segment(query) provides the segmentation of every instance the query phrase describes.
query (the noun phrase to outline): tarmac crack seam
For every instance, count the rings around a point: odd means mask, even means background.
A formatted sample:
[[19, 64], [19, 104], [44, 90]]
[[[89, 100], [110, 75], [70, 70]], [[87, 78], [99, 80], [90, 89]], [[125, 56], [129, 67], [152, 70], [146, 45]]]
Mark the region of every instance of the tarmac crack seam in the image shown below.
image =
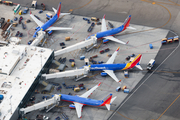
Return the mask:
[[116, 111], [117, 113], [119, 109], [129, 100], [140, 87], [154, 74], [154, 71], [155, 73], [157, 69], [170, 57], [177, 49], [180, 45], [180, 42], [179, 45], [168, 55], [156, 69], [143, 81], [134, 91], [128, 98], [127, 96], [127, 99], [121, 104], [120, 105], [108, 119], [109, 120], [114, 116], [115, 113], [116, 115]]

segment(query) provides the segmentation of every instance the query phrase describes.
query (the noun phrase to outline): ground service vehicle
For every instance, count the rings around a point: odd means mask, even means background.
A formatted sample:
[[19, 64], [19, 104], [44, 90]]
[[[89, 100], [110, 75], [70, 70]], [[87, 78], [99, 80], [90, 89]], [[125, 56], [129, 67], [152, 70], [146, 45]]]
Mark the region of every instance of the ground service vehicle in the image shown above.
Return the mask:
[[15, 15], [21, 8], [20, 4], [19, 4], [15, 7], [14, 12]]
[[4, 22], [5, 18], [1, 18], [0, 21], [0, 28], [1, 28]]
[[23, 14], [26, 14], [28, 12], [29, 8], [27, 7], [26, 7], [23, 12]]
[[153, 59], [151, 59], [147, 65], [147, 70], [151, 70], [155, 63], [155, 60]]
[[110, 28], [114, 28], [113, 24], [110, 22], [108, 22], [108, 24]]
[[32, 7], [36, 9], [37, 3], [37, 1], [33, 1], [31, 5]]
[[93, 17], [91, 17], [91, 20], [94, 21], [99, 21], [99, 18]]
[[124, 71], [124, 77], [127, 78], [129, 77], [128, 71]]

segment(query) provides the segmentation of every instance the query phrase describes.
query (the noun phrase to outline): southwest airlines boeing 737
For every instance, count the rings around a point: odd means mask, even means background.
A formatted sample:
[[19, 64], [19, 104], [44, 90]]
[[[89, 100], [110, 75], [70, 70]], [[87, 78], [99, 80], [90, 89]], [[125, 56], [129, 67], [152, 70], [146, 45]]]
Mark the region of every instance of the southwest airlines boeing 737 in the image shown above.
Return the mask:
[[61, 11], [61, 1], [57, 9], [57, 10], [54, 8], [52, 8], [55, 13], [55, 15], [49, 20], [45, 23], [44, 23], [39, 20], [33, 15], [32, 15], [30, 11], [30, 17], [37, 23], [38, 27], [35, 29], [37, 29], [34, 34], [33, 37], [35, 38], [37, 36], [37, 32], [42, 30], [43, 31], [48, 31], [49, 36], [51, 33], [52, 35], [52, 30], [70, 30], [73, 28], [58, 27], [54, 27], [52, 26], [58, 19], [59, 18], [64, 15], [71, 14], [69, 13], [63, 13], [59, 12]]
[[113, 99], [112, 96], [112, 94], [110, 94], [105, 98], [102, 100], [89, 99], [88, 97], [99, 87], [101, 83], [99, 83], [99, 84], [95, 86], [83, 94], [79, 96], [73, 96], [64, 94], [60, 94], [61, 98], [62, 101], [73, 102], [74, 104], [69, 105], [70, 108], [75, 109], [76, 109], [77, 114], [78, 118], [81, 118], [82, 107], [85, 105], [98, 107], [99, 106], [106, 106], [108, 110], [110, 110], [110, 106], [112, 102], [116, 99], [116, 95]]
[[113, 64], [114, 61], [117, 54], [119, 50], [119, 48], [118, 48], [109, 59], [105, 64], [97, 64], [89, 65], [90, 69], [90, 71], [104, 71], [101, 74], [101, 76], [105, 76], [108, 75], [113, 78], [116, 82], [121, 83], [120, 79], [119, 81], [118, 79], [114, 73], [115, 70], [125, 70], [130, 69], [134, 67], [136, 67], [141, 70], [143, 70], [140, 65], [140, 61], [141, 61], [142, 54], [139, 54], [134, 60], [129, 62], [130, 63], [123, 63]]
[[[107, 29], [105, 19], [105, 14], [104, 17], [103, 16], [102, 21], [101, 32], [99, 32], [95, 34], [91, 35], [92, 36], [96, 35], [97, 39], [105, 38], [104, 39], [106, 40], [103, 40], [103, 43], [107, 43], [109, 40], [123, 44], [127, 44], [126, 43], [112, 36], [119, 33], [125, 30], [126, 30], [126, 28], [132, 29], [136, 29], [132, 27], [128, 24], [130, 24], [131, 16], [131, 15], [128, 16], [123, 24], [123, 25], [120, 26], [120, 27], [108, 30]], [[90, 36], [86, 39], [88, 40], [90, 37]]]

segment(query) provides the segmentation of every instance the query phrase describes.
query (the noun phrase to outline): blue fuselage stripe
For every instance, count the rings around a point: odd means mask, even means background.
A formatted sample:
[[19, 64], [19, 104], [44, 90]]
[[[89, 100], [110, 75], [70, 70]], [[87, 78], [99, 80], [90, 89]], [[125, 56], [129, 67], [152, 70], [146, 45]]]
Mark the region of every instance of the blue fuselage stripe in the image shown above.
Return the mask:
[[90, 65], [90, 71], [96, 71], [109, 70], [114, 70], [112, 71], [117, 70], [122, 70], [124, 67], [125, 69], [126, 63], [121, 63], [123, 64], [98, 64]]
[[96, 106], [100, 106], [103, 102], [102, 100], [96, 100], [87, 98], [77, 97], [79, 96], [74, 96], [63, 94], [61, 94], [61, 100], [66, 101], [76, 102], [80, 103], [84, 105]]
[[[96, 34], [97, 39], [102, 38], [107, 36], [111, 36], [116, 34], [122, 32], [122, 31], [124, 27], [123, 25], [117, 28], [112, 29], [105, 31], [96, 33]], [[92, 36], [96, 35], [94, 33], [93, 35], [90, 35]], [[90, 36], [86, 39], [88, 40], [90, 37]]]

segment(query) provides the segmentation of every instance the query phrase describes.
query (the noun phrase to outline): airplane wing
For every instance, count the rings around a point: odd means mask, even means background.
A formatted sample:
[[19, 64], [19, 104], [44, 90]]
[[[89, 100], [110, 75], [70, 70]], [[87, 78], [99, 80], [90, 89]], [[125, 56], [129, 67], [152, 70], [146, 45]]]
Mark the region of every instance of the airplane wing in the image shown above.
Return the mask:
[[72, 28], [59, 27], [50, 27], [46, 30], [71, 30]]
[[78, 97], [81, 97], [86, 98], [90, 96], [91, 94], [92, 93], [100, 86], [101, 82], [100, 83], [89, 90], [80, 96]]
[[126, 44], [126, 43], [112, 36], [107, 36], [102, 38], [108, 39], [112, 41], [117, 42], [122, 44]]
[[76, 110], [78, 118], [81, 118], [81, 113], [83, 105], [83, 104], [78, 103], [74, 102], [74, 103]]
[[118, 47], [118, 48], [109, 59], [106, 63], [107, 64], [113, 64], [114, 61], [118, 52], [120, 47]]
[[116, 81], [116, 82], [121, 83], [121, 80], [118, 80], [118, 79], [114, 73], [113, 70], [102, 70], [105, 72]]
[[34, 15], [30, 14], [30, 17], [35, 21], [37, 25], [41, 27], [44, 23], [37, 19]]
[[[71, 13], [60, 13], [60, 17], [65, 15], [69, 15]], [[52, 8], [55, 14], [57, 13], [57, 11], [53, 6]]]
[[105, 14], [102, 20], [101, 28], [101, 32], [106, 31], [107, 31], [107, 29], [105, 19]]

